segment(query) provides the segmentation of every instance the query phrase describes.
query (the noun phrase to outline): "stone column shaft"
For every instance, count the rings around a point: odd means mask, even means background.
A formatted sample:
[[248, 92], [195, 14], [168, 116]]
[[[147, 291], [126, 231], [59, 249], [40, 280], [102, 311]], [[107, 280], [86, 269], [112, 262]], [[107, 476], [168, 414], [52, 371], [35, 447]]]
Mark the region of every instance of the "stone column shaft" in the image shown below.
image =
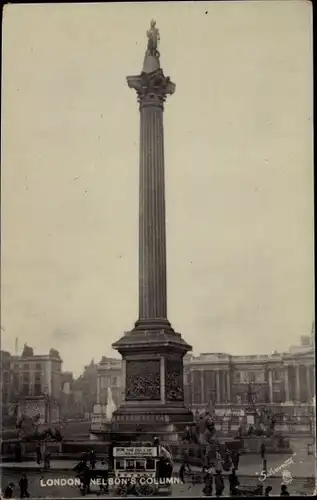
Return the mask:
[[195, 380], [195, 373], [194, 371], [190, 371], [191, 377], [190, 376], [191, 384], [191, 406], [193, 406], [195, 402], [195, 388], [194, 384]]
[[299, 369], [300, 369], [299, 365], [296, 365], [296, 384], [295, 388], [296, 392], [296, 401], [299, 402], [300, 400], [300, 376]]
[[228, 402], [231, 402], [231, 384], [230, 375], [230, 371], [228, 371], [226, 375], [227, 381], [227, 398]]
[[305, 402], [311, 402], [312, 397], [311, 386], [310, 370], [310, 366], [306, 366], [305, 369], [306, 367], [306, 394], [307, 394], [306, 399], [307, 401]]
[[165, 77], [157, 59], [150, 55], [145, 55], [143, 72], [139, 75], [126, 77], [129, 87], [136, 90], [140, 107], [140, 152], [139, 175], [139, 318], [135, 325], [136, 329], [148, 331], [166, 329], [173, 331], [167, 319], [166, 253], [165, 193], [164, 138], [163, 119], [164, 102], [168, 94], [174, 94], [176, 85], [171, 82], [170, 77]]
[[140, 166], [139, 215], [139, 319], [166, 319], [167, 314], [166, 265], [166, 243], [165, 210], [164, 155], [163, 114], [163, 106], [159, 106], [154, 103], [143, 106], [141, 103], [140, 116]]
[[221, 400], [220, 387], [220, 373], [218, 369], [216, 372], [216, 400], [218, 404]]

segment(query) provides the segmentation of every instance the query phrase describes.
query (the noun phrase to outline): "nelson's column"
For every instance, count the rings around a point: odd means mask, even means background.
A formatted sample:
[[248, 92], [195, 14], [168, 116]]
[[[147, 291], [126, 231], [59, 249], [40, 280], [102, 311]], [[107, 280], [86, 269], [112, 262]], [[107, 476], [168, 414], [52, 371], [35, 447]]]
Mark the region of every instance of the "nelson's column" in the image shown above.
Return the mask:
[[140, 110], [139, 211], [139, 317], [133, 329], [112, 345], [123, 357], [124, 401], [122, 405], [113, 415], [114, 422], [123, 427], [125, 423], [146, 425], [156, 423], [156, 430], [162, 425], [187, 423], [192, 417], [192, 413], [184, 406], [183, 373], [183, 355], [192, 348], [173, 329], [167, 318], [166, 251], [164, 156], [163, 112], [167, 95], [175, 93], [175, 85], [163, 72], [160, 66], [160, 55], [157, 49], [159, 38], [159, 32], [153, 20], [150, 28], [147, 32], [148, 44], [141, 75], [127, 77], [128, 86], [136, 91]]

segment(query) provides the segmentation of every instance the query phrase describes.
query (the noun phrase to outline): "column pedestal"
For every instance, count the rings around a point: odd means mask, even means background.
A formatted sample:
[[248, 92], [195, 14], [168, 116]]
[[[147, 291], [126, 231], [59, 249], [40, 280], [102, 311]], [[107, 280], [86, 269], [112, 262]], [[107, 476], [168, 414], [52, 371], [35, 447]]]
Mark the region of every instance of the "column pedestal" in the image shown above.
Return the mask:
[[124, 401], [120, 408], [115, 411], [113, 415], [114, 424], [120, 424], [121, 429], [140, 425], [146, 427], [156, 424], [166, 425], [170, 424], [185, 425], [192, 420], [192, 413], [184, 406], [183, 365], [183, 356], [187, 350], [187, 343], [181, 339], [180, 334], [168, 334], [163, 331], [159, 332], [147, 331], [132, 331], [113, 345], [123, 357], [125, 364], [125, 388]]

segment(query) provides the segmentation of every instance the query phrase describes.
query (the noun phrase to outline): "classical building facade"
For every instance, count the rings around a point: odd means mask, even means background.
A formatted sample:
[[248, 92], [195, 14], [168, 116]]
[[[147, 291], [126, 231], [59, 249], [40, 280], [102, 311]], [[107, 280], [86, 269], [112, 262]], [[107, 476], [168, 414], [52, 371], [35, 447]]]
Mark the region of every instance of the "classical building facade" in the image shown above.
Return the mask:
[[[262, 404], [292, 404], [311, 403], [315, 393], [315, 354], [312, 341], [307, 337], [303, 337], [301, 345], [292, 347], [285, 353], [279, 353], [275, 352], [270, 355], [259, 354], [255, 355], [233, 356], [225, 353], [203, 353], [198, 356], [187, 354], [184, 358], [184, 396], [187, 405], [193, 409], [205, 408], [230, 404], [247, 405], [250, 392], [255, 403]], [[116, 405], [121, 403], [123, 396], [123, 384], [121, 364], [121, 360], [110, 358], [103, 358], [102, 362], [98, 364], [97, 403], [106, 404], [107, 400], [107, 391], [110, 386]]]
[[312, 347], [304, 351], [291, 352], [282, 354], [237, 356], [231, 356], [227, 354], [202, 354], [198, 357], [193, 356], [186, 359], [184, 381], [186, 389], [186, 398], [190, 407], [195, 408], [233, 403], [234, 404], [247, 404], [251, 389], [252, 400], [256, 403], [278, 404], [283, 403], [311, 403], [315, 390], [314, 384], [315, 376], [315, 356]]

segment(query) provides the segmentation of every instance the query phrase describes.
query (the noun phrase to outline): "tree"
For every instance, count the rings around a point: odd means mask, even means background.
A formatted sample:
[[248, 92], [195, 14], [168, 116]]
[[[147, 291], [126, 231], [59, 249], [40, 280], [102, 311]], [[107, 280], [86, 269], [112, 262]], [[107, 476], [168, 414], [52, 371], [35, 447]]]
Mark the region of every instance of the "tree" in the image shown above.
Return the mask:
[[53, 348], [52, 347], [49, 351], [49, 356], [57, 358], [61, 358], [60, 357], [59, 351]]

